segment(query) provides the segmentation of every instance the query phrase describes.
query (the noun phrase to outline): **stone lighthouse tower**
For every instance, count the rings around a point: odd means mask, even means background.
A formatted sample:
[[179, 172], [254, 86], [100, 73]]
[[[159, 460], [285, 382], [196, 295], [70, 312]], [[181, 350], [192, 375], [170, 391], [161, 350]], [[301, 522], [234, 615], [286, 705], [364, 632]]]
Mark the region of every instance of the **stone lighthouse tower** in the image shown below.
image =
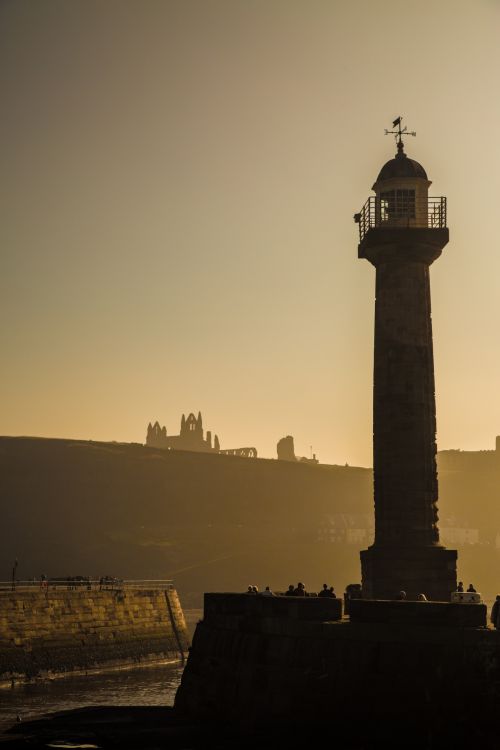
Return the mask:
[[361, 231], [357, 257], [368, 259], [376, 268], [375, 334], [373, 414], [375, 534], [374, 545], [361, 553], [363, 595], [367, 598], [393, 599], [403, 589], [410, 599], [421, 593], [434, 600], [449, 600], [450, 594], [456, 587], [456, 550], [446, 550], [439, 542], [437, 505], [438, 493], [436, 458], [436, 419], [429, 267], [440, 255], [449, 238], [446, 222], [446, 197], [428, 197], [428, 189], [431, 184], [423, 167], [404, 153], [402, 117], [393, 122], [397, 143], [397, 155], [383, 166], [373, 187], [375, 194], [354, 217]]

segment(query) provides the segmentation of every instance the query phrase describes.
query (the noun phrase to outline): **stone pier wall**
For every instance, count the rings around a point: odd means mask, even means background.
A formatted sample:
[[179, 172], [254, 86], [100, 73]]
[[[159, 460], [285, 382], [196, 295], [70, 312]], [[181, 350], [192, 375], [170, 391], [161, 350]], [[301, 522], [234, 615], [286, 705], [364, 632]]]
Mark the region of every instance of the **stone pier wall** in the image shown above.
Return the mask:
[[204, 619], [197, 627], [176, 700], [176, 709], [193, 718], [216, 719], [254, 728], [261, 726], [305, 727], [330, 726], [334, 733], [380, 729], [383, 738], [389, 730], [413, 731], [412, 722], [435, 729], [444, 722], [451, 722], [457, 730], [464, 724], [477, 721], [480, 727], [494, 715], [500, 698], [500, 632], [486, 628], [485, 606], [477, 605], [453, 605], [419, 602], [365, 602], [372, 605], [367, 611], [357, 606], [354, 619], [312, 619], [308, 610], [316, 601], [291, 599], [297, 610], [297, 616], [289, 616], [284, 607], [263, 608], [260, 601], [232, 601], [233, 595], [221, 600], [221, 595], [206, 595]]
[[46, 677], [57, 674], [132, 664], [155, 660], [181, 658], [188, 648], [187, 628], [176, 590], [108, 590], [98, 591], [51, 589], [45, 591], [40, 589], [32, 592], [0, 592], [0, 684], [29, 678]]

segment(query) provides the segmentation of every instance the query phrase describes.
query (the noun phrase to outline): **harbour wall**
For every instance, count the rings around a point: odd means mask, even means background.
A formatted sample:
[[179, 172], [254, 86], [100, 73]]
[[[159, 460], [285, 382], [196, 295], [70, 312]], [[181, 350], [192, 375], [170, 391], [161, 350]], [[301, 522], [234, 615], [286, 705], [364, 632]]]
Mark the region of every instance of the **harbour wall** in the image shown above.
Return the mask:
[[500, 698], [500, 633], [486, 627], [486, 606], [419, 602], [351, 602], [351, 619], [336, 611], [325, 612], [317, 599], [295, 599], [264, 602], [262, 596], [206, 594], [205, 615], [197, 627], [176, 700], [175, 709], [194, 719], [216, 719], [247, 726], [249, 731], [264, 727], [305, 728], [331, 727], [337, 739], [373, 742], [378, 739], [385, 748], [388, 734], [402, 730], [405, 742], [418, 737], [421, 746], [423, 729], [428, 737], [459, 736], [466, 728], [471, 737], [492, 723]]
[[0, 686], [28, 679], [56, 676], [72, 673], [134, 665], [166, 659], [183, 659], [189, 645], [185, 620], [177, 593], [174, 589], [67, 590], [58, 587], [28, 591], [0, 591]]

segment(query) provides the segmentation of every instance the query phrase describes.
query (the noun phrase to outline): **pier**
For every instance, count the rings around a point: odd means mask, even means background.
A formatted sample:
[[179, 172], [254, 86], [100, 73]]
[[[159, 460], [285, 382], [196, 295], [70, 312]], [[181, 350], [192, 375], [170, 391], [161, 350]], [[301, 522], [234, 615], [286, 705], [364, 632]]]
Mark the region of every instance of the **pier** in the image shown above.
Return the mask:
[[22, 681], [88, 672], [92, 670], [132, 666], [167, 660], [184, 660], [189, 644], [185, 619], [177, 593], [171, 580], [145, 581], [73, 577], [62, 579], [46, 579], [39, 581], [17, 581], [0, 584], [0, 686]]

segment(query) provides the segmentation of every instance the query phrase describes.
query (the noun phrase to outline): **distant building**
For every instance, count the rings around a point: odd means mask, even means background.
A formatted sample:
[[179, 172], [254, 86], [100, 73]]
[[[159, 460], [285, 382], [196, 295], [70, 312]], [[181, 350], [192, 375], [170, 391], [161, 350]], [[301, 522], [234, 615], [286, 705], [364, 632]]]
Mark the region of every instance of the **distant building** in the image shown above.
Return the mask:
[[288, 461], [295, 462], [297, 459], [294, 452], [294, 440], [292, 436], [289, 435], [280, 439], [277, 444], [277, 456], [278, 460]]
[[317, 541], [325, 543], [339, 543], [360, 545], [363, 544], [371, 544], [374, 536], [374, 523], [372, 514], [359, 514], [338, 513], [334, 514], [327, 514], [321, 520], [317, 530]]
[[147, 429], [146, 446], [164, 449], [174, 449], [198, 452], [213, 452], [218, 453], [220, 449], [219, 439], [215, 434], [213, 447], [211, 431], [207, 431], [205, 439], [204, 434], [201, 413], [199, 411], [197, 419], [192, 412], [187, 417], [183, 414], [181, 420], [180, 435], [167, 436], [167, 431], [165, 426], [161, 427], [157, 420], [153, 425], [150, 422]]
[[479, 544], [479, 530], [476, 528], [470, 528], [468, 524], [458, 523], [456, 519], [444, 519], [440, 528], [441, 539], [445, 544], [468, 545], [472, 545]]
[[500, 436], [496, 436], [495, 450], [466, 451], [458, 449], [452, 449], [439, 451], [437, 455], [438, 469], [441, 471], [462, 471], [466, 470], [473, 471], [496, 470], [500, 465]]
[[[325, 543], [364, 544], [371, 544], [374, 536], [374, 526], [372, 514], [346, 513], [336, 513], [323, 516], [317, 530], [317, 541]], [[470, 545], [479, 545], [479, 529], [470, 527], [467, 521], [460, 521], [454, 517], [444, 518], [440, 530], [440, 535], [445, 544]], [[500, 534], [497, 534], [496, 546], [500, 548]]]
[[313, 454], [312, 458], [302, 457], [296, 457], [294, 450], [294, 437], [289, 435], [280, 439], [277, 444], [277, 456], [279, 460], [294, 462], [300, 462], [314, 464], [318, 464], [319, 462], [316, 457], [316, 454]]
[[172, 449], [196, 452], [214, 453], [244, 457], [257, 457], [257, 450], [253, 447], [221, 450], [218, 435], [214, 436], [213, 445], [211, 430], [204, 435], [201, 412], [198, 412], [198, 418], [191, 413], [186, 417], [182, 415], [179, 435], [168, 436], [166, 426], [161, 427], [157, 420], [153, 425], [150, 421], [147, 428], [146, 446], [168, 450]]

